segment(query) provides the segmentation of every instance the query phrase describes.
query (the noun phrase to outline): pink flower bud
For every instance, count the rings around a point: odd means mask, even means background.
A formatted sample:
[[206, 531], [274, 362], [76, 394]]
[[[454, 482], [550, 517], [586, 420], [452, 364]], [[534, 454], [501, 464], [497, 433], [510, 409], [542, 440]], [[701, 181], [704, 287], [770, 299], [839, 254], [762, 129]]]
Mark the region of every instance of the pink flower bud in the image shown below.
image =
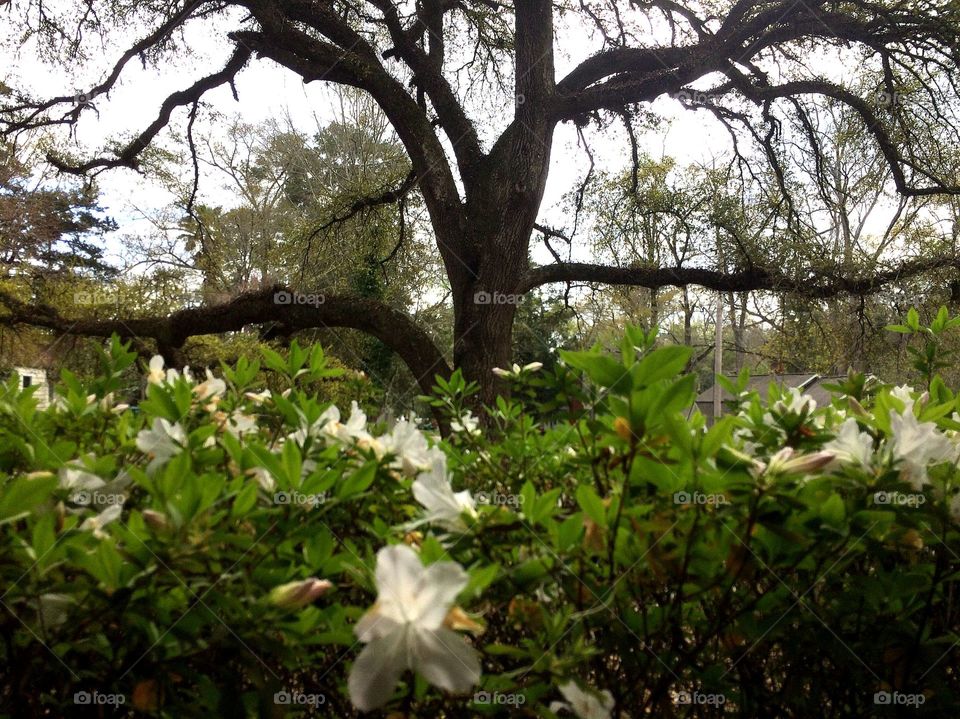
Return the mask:
[[329, 580], [322, 580], [311, 577], [304, 580], [291, 582], [276, 587], [269, 593], [269, 601], [282, 609], [299, 609], [310, 604], [334, 586]]

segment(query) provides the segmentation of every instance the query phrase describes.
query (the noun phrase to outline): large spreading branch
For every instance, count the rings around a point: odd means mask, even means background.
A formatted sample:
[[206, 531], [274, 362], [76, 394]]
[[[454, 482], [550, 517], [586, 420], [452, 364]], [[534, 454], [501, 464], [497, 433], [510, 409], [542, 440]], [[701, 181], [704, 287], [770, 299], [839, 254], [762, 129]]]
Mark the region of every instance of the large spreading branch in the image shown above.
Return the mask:
[[55, 308], [24, 303], [8, 293], [0, 292], [0, 301], [8, 311], [0, 317], [0, 324], [7, 326], [23, 325], [47, 328], [66, 335], [106, 337], [116, 334], [123, 338], [155, 341], [161, 352], [178, 350], [189, 337], [239, 331], [250, 325], [265, 325], [280, 322], [286, 332], [318, 328], [349, 328], [363, 331], [378, 339], [399, 356], [412, 372], [422, 390], [430, 393], [435, 375], [449, 376], [451, 370], [446, 360], [430, 336], [407, 314], [373, 299], [338, 295], [311, 295], [311, 304], [297, 303], [297, 294], [284, 287], [278, 287], [246, 293], [225, 304], [184, 309], [167, 316], [121, 319], [81, 319], [64, 317]]
[[791, 276], [777, 270], [757, 266], [738, 271], [728, 272], [696, 267], [620, 267], [586, 263], [558, 263], [541, 266], [529, 270], [515, 291], [521, 294], [546, 284], [565, 282], [574, 282], [644, 287], [649, 288], [699, 286], [709, 290], [730, 292], [768, 291], [793, 294], [815, 299], [822, 299], [844, 294], [861, 296], [873, 293], [892, 283], [904, 281], [934, 271], [960, 271], [960, 257], [941, 256], [912, 259], [869, 274], [862, 274], [845, 267], [812, 269], [805, 273]]

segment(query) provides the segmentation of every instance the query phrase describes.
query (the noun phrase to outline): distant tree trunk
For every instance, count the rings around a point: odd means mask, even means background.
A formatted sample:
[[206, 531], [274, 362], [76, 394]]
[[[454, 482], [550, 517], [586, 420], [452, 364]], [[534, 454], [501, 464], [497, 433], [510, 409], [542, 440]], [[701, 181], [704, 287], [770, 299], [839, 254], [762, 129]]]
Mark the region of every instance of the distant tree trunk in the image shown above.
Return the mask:
[[659, 291], [656, 287], [649, 290], [650, 300], [649, 299], [650, 307], [650, 320], [648, 330], [659, 325]]

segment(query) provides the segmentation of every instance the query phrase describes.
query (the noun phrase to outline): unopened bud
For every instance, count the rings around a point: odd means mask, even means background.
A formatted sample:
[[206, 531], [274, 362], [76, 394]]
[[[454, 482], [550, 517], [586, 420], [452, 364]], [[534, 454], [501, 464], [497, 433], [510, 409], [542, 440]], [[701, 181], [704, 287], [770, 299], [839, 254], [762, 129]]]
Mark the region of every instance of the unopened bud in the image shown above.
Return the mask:
[[770, 460], [767, 471], [771, 473], [794, 474], [806, 474], [817, 470], [830, 463], [836, 457], [835, 453], [826, 450], [804, 455], [796, 455], [794, 448], [786, 447], [777, 452]]
[[141, 513], [146, 524], [155, 530], [167, 530], [170, 526], [169, 518], [163, 513], [154, 510], [146, 509]]
[[304, 580], [291, 582], [276, 587], [269, 593], [269, 601], [282, 609], [299, 609], [310, 604], [334, 586], [329, 580], [322, 580], [312, 577]]

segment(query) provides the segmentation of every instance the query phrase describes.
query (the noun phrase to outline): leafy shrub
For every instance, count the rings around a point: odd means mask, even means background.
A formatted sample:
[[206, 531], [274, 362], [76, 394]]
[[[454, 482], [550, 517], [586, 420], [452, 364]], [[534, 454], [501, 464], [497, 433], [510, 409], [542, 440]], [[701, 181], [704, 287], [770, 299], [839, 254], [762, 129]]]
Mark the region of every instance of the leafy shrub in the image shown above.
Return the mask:
[[147, 398], [135, 409], [114, 405], [113, 395], [135, 356], [115, 339], [102, 357], [103, 372], [89, 383], [65, 373], [52, 408], [37, 412], [31, 392], [9, 384], [0, 398], [0, 580], [3, 585], [0, 706], [11, 715], [283, 716], [288, 710], [347, 717], [362, 709], [415, 717], [518, 716], [880, 716], [911, 706], [919, 716], [945, 716], [958, 704], [958, 582], [960, 563], [957, 397], [934, 376], [925, 394], [851, 376], [827, 408], [798, 393], [772, 389], [766, 401], [737, 387], [738, 410], [710, 427], [691, 408], [695, 390], [686, 347], [655, 347], [655, 335], [630, 328], [619, 356], [568, 351], [549, 373], [536, 363], [503, 371], [514, 388], [478, 421], [467, 408], [476, 389], [456, 373], [429, 401], [453, 421], [448, 441], [426, 436], [407, 418], [388, 428], [369, 423], [357, 407], [346, 417], [301, 389], [333, 374], [320, 347], [263, 358], [277, 391], [268, 394], [253, 385], [261, 364], [242, 360], [218, 377], [192, 378], [150, 362]]

